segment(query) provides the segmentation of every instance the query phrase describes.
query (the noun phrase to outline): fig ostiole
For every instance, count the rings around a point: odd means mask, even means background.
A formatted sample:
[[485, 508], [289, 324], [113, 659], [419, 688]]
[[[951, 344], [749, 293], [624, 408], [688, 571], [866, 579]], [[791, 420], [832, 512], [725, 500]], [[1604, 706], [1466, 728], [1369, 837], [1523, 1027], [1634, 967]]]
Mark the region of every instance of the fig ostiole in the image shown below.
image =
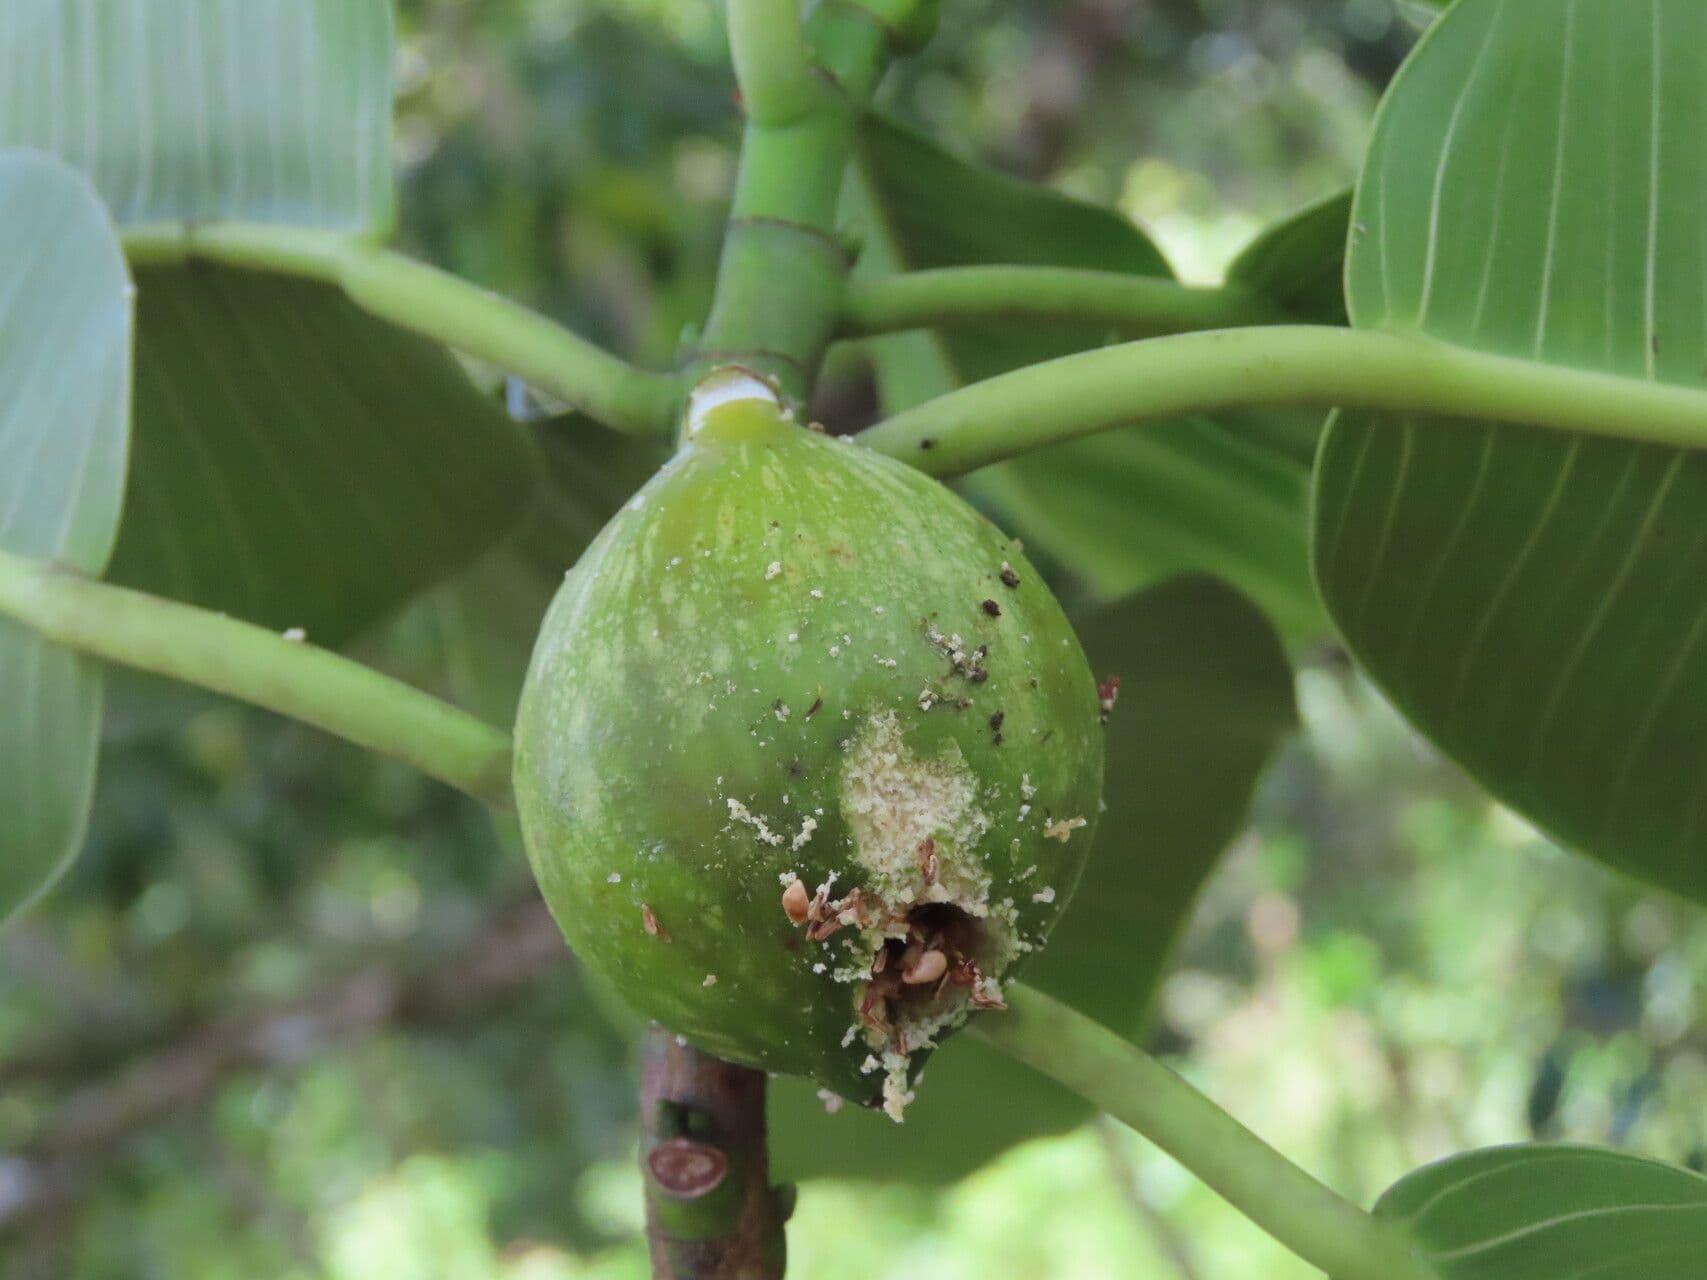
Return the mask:
[[805, 1075], [837, 1094], [901, 1118], [927, 1053], [973, 1012], [1003, 1008], [1003, 985], [1044, 941], [1082, 872], [1100, 804], [1103, 751], [1098, 687], [1062, 610], [1018, 547], [945, 487], [896, 461], [792, 423], [764, 384], [733, 373], [696, 394], [684, 446], [608, 525], [567, 576], [540, 633], [517, 717], [515, 780], [522, 830], [542, 892], [579, 958], [637, 1010], [706, 1051], [763, 1069]]

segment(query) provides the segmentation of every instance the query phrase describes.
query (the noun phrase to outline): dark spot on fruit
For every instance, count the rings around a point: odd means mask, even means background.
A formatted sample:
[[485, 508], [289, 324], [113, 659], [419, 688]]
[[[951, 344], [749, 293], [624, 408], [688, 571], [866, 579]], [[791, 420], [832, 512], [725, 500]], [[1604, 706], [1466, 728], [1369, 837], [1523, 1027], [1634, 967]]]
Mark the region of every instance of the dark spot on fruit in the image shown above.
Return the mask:
[[1008, 564], [1004, 563], [1000, 572], [1000, 579], [1004, 585], [1010, 588], [1017, 588], [1020, 581], [1018, 574]]
[[805, 712], [803, 718], [808, 719], [812, 718], [818, 711], [822, 709], [824, 700], [821, 696], [816, 698], [811, 705]]
[[983, 611], [992, 618], [1001, 616], [1001, 610], [999, 604], [993, 599], [985, 599], [982, 603]]
[[997, 711], [989, 717], [988, 722], [989, 728], [993, 731], [1000, 731], [1005, 720], [1005, 713], [1001, 711]]
[[936, 441], [932, 438], [925, 438], [920, 440], [919, 447], [922, 450], [929, 450], [935, 447]]
[[653, 909], [649, 903], [642, 903], [641, 907], [643, 927], [646, 933], [664, 942], [673, 942], [673, 937], [670, 933], [659, 921]]

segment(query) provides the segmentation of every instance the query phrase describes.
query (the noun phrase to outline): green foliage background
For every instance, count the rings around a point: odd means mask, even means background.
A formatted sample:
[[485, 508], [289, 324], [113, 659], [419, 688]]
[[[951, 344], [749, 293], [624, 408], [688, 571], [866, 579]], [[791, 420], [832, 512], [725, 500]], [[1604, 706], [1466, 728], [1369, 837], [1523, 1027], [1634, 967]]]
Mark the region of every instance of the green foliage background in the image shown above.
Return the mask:
[[[640, 1275], [628, 1028], [584, 989], [535, 907], [524, 863], [471, 802], [307, 731], [222, 705], [166, 736], [124, 721], [110, 726], [90, 849], [47, 903], [0, 936], [0, 1275], [88, 1280], [200, 1277], [523, 1280]], [[1160, 1001], [1153, 1045], [1270, 1140], [1366, 1203], [1404, 1171], [1452, 1150], [1530, 1136], [1609, 1142], [1699, 1168], [1707, 1151], [1707, 1050], [1695, 1001], [1707, 940], [1699, 915], [1551, 849], [1436, 760], [1326, 651], [1309, 652], [1299, 687], [1308, 729], [1270, 774], [1254, 824], [1203, 902]], [[642, 361], [663, 363], [706, 300], [734, 159], [736, 120], [716, 13], [704, 0], [416, 0], [403, 6], [398, 143], [405, 244], [457, 272], [524, 299]], [[1150, 228], [1187, 279], [1211, 279], [1258, 226], [1351, 180], [1376, 94], [1415, 33], [1383, 0], [950, 1], [939, 40], [890, 87], [891, 106], [1003, 168], [1118, 207]], [[1177, 1168], [1125, 1133], [1097, 1126], [1023, 1148], [945, 1192], [820, 1182], [807, 1187], [789, 1234], [797, 1274], [808, 1277], [1309, 1275]], [[440, 601], [371, 640], [362, 656], [428, 686], [443, 682]], [[851, 423], [870, 413], [870, 386], [851, 359], [825, 389], [823, 413]]]

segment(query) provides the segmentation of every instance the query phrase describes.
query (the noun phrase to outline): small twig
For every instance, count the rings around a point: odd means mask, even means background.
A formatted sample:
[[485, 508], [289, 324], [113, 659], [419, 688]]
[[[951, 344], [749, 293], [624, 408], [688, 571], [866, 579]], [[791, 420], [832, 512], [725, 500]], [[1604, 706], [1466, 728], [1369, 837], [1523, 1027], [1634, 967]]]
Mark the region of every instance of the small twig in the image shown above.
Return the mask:
[[495, 912], [488, 923], [452, 953], [404, 974], [380, 961], [348, 973], [300, 1000], [269, 1004], [209, 1022], [158, 1050], [135, 1057], [122, 1068], [72, 1091], [40, 1134], [15, 1151], [0, 1153], [0, 1237], [68, 1210], [103, 1166], [123, 1155], [138, 1135], [206, 1105], [232, 1076], [248, 1070], [284, 1075], [335, 1045], [345, 1044], [389, 1026], [442, 1026], [475, 1016], [568, 961], [561, 935], [542, 903], [532, 898]]
[[792, 1207], [792, 1191], [769, 1186], [764, 1073], [701, 1053], [655, 1025], [647, 1035], [641, 1096], [642, 1141], [641, 1164], [647, 1190], [647, 1230], [654, 1280], [781, 1280], [785, 1263], [784, 1223]]
[[1106, 1117], [1100, 1117], [1093, 1127], [1102, 1146], [1110, 1173], [1135, 1216], [1154, 1239], [1158, 1248], [1181, 1280], [1204, 1280], [1187, 1242], [1146, 1195], [1131, 1160], [1121, 1144], [1120, 1125]]

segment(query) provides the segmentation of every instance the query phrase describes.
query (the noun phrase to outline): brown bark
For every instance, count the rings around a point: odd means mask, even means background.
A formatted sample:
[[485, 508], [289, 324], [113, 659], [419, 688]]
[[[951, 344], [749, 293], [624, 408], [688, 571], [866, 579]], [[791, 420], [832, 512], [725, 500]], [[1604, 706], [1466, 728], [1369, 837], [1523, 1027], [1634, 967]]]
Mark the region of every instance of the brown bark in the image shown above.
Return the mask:
[[784, 1223], [791, 1207], [792, 1190], [769, 1186], [764, 1073], [706, 1055], [654, 1025], [647, 1034], [641, 1097], [641, 1164], [647, 1192], [647, 1230], [654, 1280], [781, 1280], [785, 1266]]

